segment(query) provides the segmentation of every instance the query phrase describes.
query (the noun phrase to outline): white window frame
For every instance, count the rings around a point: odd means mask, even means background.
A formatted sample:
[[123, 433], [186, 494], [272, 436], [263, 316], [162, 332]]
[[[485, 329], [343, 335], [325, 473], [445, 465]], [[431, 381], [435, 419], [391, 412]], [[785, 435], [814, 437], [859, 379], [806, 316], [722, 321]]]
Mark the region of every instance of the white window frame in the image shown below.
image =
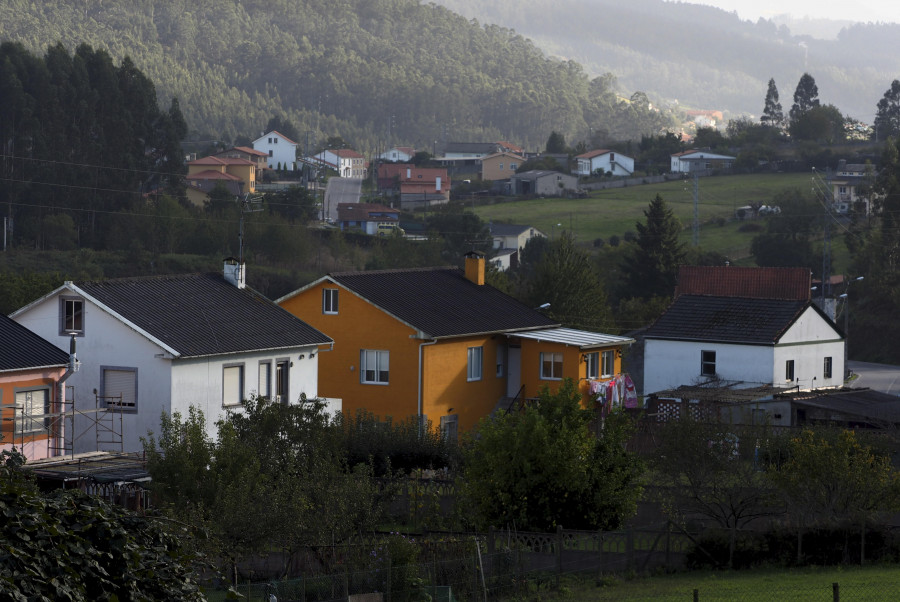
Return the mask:
[[469, 382], [482, 380], [483, 376], [483, 346], [477, 346], [467, 348], [467, 381]]
[[[139, 407], [138, 402], [138, 369], [135, 367], [111, 366], [101, 366], [100, 383], [100, 395], [105, 398], [106, 407], [110, 410], [128, 412], [137, 412]], [[108, 399], [114, 396], [116, 392], [107, 390], [107, 372], [124, 372], [133, 373], [133, 384], [134, 388], [133, 395], [130, 400], [123, 390], [122, 402], [118, 402]]]
[[322, 288], [322, 313], [329, 315], [337, 315], [339, 311], [339, 289], [335, 288]]
[[[359, 372], [361, 384], [389, 385], [389, 376], [390, 352], [387, 350], [378, 350], [362, 349], [360, 352], [360, 368]], [[370, 379], [368, 372], [372, 373]], [[369, 365], [374, 363], [374, 367]]]
[[[15, 444], [15, 437], [19, 435], [28, 435], [46, 430], [49, 425], [48, 415], [52, 401], [50, 387], [44, 386], [37, 387], [18, 388], [14, 389], [14, 425], [13, 440], [7, 443]], [[42, 393], [44, 397], [42, 406], [39, 413], [34, 411], [34, 393]]]
[[600, 368], [599, 364], [600, 360], [600, 352], [590, 352], [585, 354], [586, 373], [585, 374], [587, 379], [597, 380], [600, 376]]
[[[222, 407], [238, 407], [242, 405], [244, 401], [244, 388], [245, 384], [244, 363], [229, 363], [222, 366]], [[230, 391], [228, 387], [233, 386], [231, 382], [236, 376], [237, 380], [237, 401], [234, 400], [234, 390]]]
[[785, 365], [785, 382], [793, 382], [796, 376], [795, 371], [795, 362], [792, 358], [791, 360], [786, 360]]
[[833, 358], [830, 356], [825, 356], [823, 363], [823, 375], [825, 379], [829, 379], [833, 377]]
[[275, 363], [274, 386], [274, 394], [273, 398], [277, 403], [290, 404], [290, 370], [292, 363], [289, 358], [277, 358]]
[[[540, 352], [540, 380], [561, 380], [563, 371], [563, 354], [560, 352]], [[548, 365], [550, 369], [549, 374], [544, 370]], [[545, 356], [548, 356], [549, 362], [545, 362]], [[557, 376], [557, 366], [559, 374]]]
[[59, 334], [62, 336], [68, 336], [73, 334], [76, 336], [84, 336], [85, 330], [85, 309], [86, 305], [83, 297], [73, 296], [61, 296], [59, 299]]
[[604, 350], [601, 355], [601, 366], [600, 364], [601, 371], [600, 378], [612, 378], [615, 374], [615, 362], [616, 350]]

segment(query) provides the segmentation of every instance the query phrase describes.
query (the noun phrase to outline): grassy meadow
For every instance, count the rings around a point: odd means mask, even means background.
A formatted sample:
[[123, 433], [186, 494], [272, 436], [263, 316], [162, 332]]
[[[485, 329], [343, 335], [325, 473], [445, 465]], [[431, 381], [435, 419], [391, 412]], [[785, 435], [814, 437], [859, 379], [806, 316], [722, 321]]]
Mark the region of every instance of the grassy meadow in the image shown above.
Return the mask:
[[[505, 202], [475, 207], [475, 212], [483, 219], [533, 225], [551, 237], [560, 230], [573, 231], [580, 242], [587, 244], [598, 238], [606, 240], [614, 234], [621, 238], [627, 231], [635, 231], [635, 223], [644, 220], [643, 212], [657, 193], [663, 197], [684, 225], [682, 239], [688, 245], [692, 244], [692, 227], [694, 211], [692, 178], [675, 181], [592, 192], [588, 198], [572, 199], [547, 198]], [[705, 250], [719, 252], [739, 263], [747, 263], [750, 243], [755, 233], [737, 231], [746, 222], [732, 220], [736, 208], [755, 202], [768, 205], [778, 192], [792, 188], [808, 191], [812, 188], [812, 175], [808, 173], [786, 173], [782, 174], [720, 176], [700, 178], [698, 211], [700, 224], [699, 246]], [[725, 218], [725, 225], [715, 225], [716, 218]], [[833, 249], [836, 256], [839, 251], [836, 240]]]

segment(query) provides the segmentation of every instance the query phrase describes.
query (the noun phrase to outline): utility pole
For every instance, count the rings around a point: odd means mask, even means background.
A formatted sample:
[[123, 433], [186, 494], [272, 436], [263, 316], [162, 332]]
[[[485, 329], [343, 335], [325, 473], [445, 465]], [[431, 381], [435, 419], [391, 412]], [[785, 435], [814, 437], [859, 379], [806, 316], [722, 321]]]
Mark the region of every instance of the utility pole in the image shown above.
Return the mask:
[[693, 178], [693, 208], [694, 208], [692, 232], [693, 240], [693, 246], [695, 247], [699, 246], [699, 233], [700, 229], [699, 218], [699, 176], [695, 171]]

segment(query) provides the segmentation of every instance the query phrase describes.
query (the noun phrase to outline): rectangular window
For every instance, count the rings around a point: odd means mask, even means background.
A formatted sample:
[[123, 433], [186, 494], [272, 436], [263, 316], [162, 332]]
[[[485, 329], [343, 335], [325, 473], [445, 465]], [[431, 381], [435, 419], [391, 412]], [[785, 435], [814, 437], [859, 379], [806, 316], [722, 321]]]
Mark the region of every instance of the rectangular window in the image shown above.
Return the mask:
[[611, 163], [612, 162], [615, 161], [615, 155], [614, 153], [610, 153], [609, 159]]
[[241, 363], [237, 365], [227, 365], [223, 367], [223, 387], [222, 402], [223, 406], [233, 406], [240, 405], [243, 401], [244, 397], [243, 393], [244, 389], [244, 367]]
[[482, 379], [483, 359], [483, 347], [479, 346], [480, 347], [470, 347], [467, 351], [467, 381], [477, 381]]
[[558, 380], [562, 378], [562, 372], [563, 354], [555, 352], [549, 353], [540, 353], [541, 367], [541, 380]]
[[69, 335], [74, 334], [78, 336], [84, 336], [84, 300], [77, 297], [60, 297], [60, 318], [59, 335]]
[[785, 366], [786, 366], [785, 373], [785, 381], [793, 381], [795, 376], [794, 365], [794, 360], [787, 360]]
[[832, 357], [824, 357], [824, 378], [828, 379], [832, 378], [833, 371], [832, 368], [833, 366]]
[[289, 393], [289, 388], [290, 360], [284, 359], [276, 361], [275, 394], [275, 401], [284, 404], [288, 404], [290, 400]]
[[510, 163], [509, 167], [510, 171], [514, 171], [518, 168], [517, 163]]
[[270, 397], [272, 392], [271, 389], [271, 361], [262, 361], [259, 363], [258, 386], [257, 393], [259, 397]]
[[504, 166], [504, 163], [500, 162], [498, 166], [499, 166], [499, 170], [503, 170]]
[[600, 375], [599, 366], [600, 352], [593, 352], [585, 354], [586, 372], [586, 378], [591, 379], [598, 379]]
[[615, 374], [615, 350], [606, 350], [602, 354], [601, 378], [612, 378]]
[[124, 367], [101, 367], [102, 376], [101, 395], [104, 399], [107, 408], [131, 411], [137, 411], [137, 369]]
[[701, 375], [706, 376], [716, 376], [716, 351], [701, 351]]
[[46, 416], [50, 410], [50, 402], [49, 389], [44, 388], [33, 390], [15, 392], [15, 434], [26, 434], [47, 429], [48, 423]]
[[323, 296], [322, 299], [322, 310], [324, 314], [338, 314], [338, 297], [339, 289], [322, 289]]
[[371, 350], [361, 350], [360, 373], [361, 383], [366, 384], [389, 384], [389, 351]]
[[269, 157], [273, 157], [274, 153], [275, 152], [271, 149], [269, 149], [268, 153]]

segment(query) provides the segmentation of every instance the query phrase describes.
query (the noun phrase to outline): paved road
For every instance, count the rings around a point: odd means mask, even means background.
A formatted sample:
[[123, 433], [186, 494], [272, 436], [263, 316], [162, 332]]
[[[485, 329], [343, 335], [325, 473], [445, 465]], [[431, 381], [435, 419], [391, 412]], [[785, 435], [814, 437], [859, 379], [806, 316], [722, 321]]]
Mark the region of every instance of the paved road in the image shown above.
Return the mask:
[[338, 203], [358, 203], [360, 198], [362, 178], [353, 178], [333, 177], [328, 180], [323, 203], [323, 213], [326, 219], [332, 222], [337, 222], [337, 207]]
[[900, 366], [878, 364], [853, 361], [848, 361], [848, 368], [859, 376], [848, 384], [853, 388], [869, 388], [873, 390], [895, 395], [900, 395]]

